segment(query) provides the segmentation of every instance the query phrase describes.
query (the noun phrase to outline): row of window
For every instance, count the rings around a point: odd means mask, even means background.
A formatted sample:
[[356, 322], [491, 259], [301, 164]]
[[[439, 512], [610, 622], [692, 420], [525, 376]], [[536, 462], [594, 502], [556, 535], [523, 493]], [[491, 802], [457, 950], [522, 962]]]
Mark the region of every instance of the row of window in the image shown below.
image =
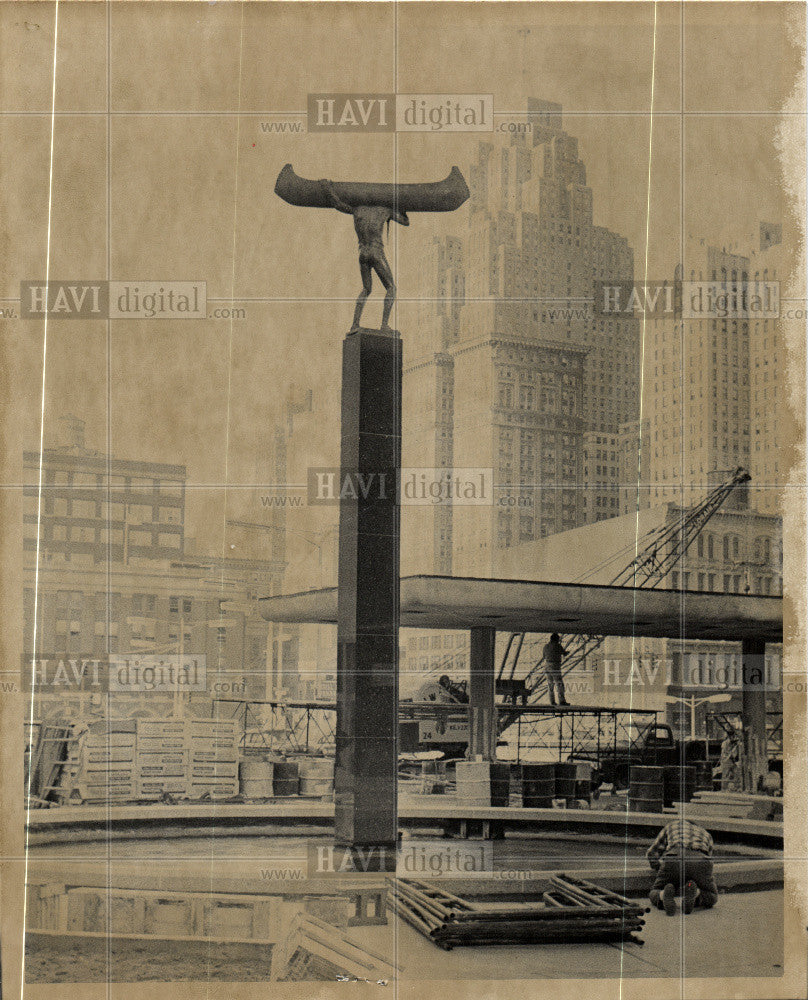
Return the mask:
[[468, 645], [468, 638], [464, 635], [458, 635], [448, 634], [446, 635], [424, 635], [417, 637], [411, 637], [408, 641], [408, 649], [413, 650], [417, 648], [423, 650], [431, 648], [436, 649], [443, 648], [464, 647]]
[[716, 591], [726, 593], [751, 593], [761, 595], [782, 594], [782, 581], [778, 578], [773, 578], [769, 576], [748, 576], [744, 574], [727, 574], [679, 572], [673, 571], [671, 575], [671, 588], [687, 590], [693, 585], [697, 591]]
[[[138, 504], [126, 504], [115, 502], [108, 503], [102, 500], [72, 500], [62, 497], [53, 498], [44, 493], [43, 498], [44, 513], [60, 517], [98, 519], [113, 522], [129, 522], [133, 524], [160, 522], [177, 524], [182, 522], [182, 508], [178, 506], [162, 506]], [[27, 495], [30, 507], [36, 506], [38, 499], [36, 493]]]

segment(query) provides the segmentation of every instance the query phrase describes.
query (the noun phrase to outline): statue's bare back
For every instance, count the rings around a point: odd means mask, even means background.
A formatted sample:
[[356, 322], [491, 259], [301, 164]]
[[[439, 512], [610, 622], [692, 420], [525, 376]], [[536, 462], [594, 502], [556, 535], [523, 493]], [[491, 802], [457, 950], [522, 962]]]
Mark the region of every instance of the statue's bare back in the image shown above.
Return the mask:
[[379, 247], [383, 250], [383, 226], [394, 217], [394, 213], [388, 208], [384, 206], [357, 206], [353, 211], [354, 225], [359, 244], [360, 252], [371, 247]]
[[390, 331], [389, 317], [396, 294], [396, 288], [391, 270], [384, 251], [383, 232], [385, 225], [391, 220], [408, 227], [409, 221], [406, 212], [394, 210], [382, 205], [365, 205], [351, 206], [339, 198], [330, 181], [323, 180], [331, 199], [333, 207], [342, 212], [352, 215], [359, 246], [359, 262], [363, 287], [357, 299], [351, 332], [356, 332], [360, 327], [360, 320], [364, 305], [372, 289], [372, 271], [376, 272], [386, 292], [383, 307], [381, 330]]

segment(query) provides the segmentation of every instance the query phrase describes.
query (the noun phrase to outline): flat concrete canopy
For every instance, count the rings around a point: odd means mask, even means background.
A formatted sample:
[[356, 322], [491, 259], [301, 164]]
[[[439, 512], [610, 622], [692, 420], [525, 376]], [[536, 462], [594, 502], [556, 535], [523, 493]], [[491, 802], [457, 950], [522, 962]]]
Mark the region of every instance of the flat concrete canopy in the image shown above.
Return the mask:
[[[543, 633], [580, 634], [738, 641], [749, 638], [781, 643], [783, 634], [783, 606], [781, 597], [672, 590], [637, 589], [597, 585], [419, 575], [400, 579], [401, 627], [455, 630], [488, 627], [503, 631]], [[337, 624], [337, 591], [336, 587], [259, 599], [262, 618], [275, 622]]]

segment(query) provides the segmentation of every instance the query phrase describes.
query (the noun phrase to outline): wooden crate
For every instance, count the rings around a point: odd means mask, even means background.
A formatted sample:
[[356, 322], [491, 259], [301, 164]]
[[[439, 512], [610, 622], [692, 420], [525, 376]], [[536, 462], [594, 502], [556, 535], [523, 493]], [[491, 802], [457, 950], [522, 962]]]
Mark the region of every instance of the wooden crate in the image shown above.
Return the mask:
[[175, 736], [184, 737], [186, 732], [187, 720], [177, 719], [137, 719], [137, 731], [138, 741], [143, 738], [159, 738]]

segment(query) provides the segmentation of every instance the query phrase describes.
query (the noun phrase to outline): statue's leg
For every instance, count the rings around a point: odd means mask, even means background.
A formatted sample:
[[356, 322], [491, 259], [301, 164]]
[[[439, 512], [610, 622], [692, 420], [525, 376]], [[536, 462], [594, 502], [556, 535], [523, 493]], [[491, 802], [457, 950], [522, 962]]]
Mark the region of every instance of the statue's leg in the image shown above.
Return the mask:
[[354, 332], [359, 329], [361, 315], [366, 301], [372, 289], [372, 275], [371, 264], [364, 255], [360, 255], [359, 261], [363, 287], [357, 299], [352, 326], [350, 332]]
[[389, 324], [389, 317], [396, 295], [396, 288], [393, 277], [392, 272], [384, 254], [382, 250], [374, 259], [373, 265], [386, 291], [383, 308], [382, 325], [383, 330], [390, 329]]

